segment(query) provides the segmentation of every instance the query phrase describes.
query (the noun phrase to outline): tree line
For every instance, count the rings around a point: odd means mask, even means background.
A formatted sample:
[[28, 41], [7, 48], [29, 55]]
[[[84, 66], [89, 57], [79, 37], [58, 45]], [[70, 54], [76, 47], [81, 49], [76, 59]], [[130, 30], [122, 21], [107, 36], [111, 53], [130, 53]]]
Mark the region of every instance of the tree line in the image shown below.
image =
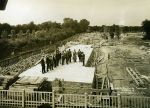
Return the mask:
[[113, 24], [114, 25], [108, 26], [104, 25], [100, 26], [90, 26], [89, 28], [89, 32], [99, 31], [102, 32], [106, 32], [104, 31], [109, 32], [114, 32], [119, 31], [123, 33], [125, 33], [132, 32], [130, 33], [135, 32], [143, 32], [143, 39], [146, 40], [150, 40], [150, 20], [146, 19], [147, 20], [142, 21], [141, 26], [121, 26]]
[[104, 25], [100, 26], [90, 26], [89, 29], [90, 32], [98, 31], [103, 32], [105, 31], [105, 26], [107, 28], [107, 32], [114, 32], [118, 30], [119, 28], [123, 33], [134, 32], [142, 32], [142, 27], [140, 26], [123, 26], [112, 24], [114, 25], [108, 26]]
[[63, 23], [61, 24], [56, 22], [52, 22], [50, 21], [44, 22], [40, 24], [35, 24], [33, 21], [28, 24], [18, 25], [14, 26], [7, 23], [6, 23], [1, 24], [0, 22], [0, 38], [14, 38], [16, 37], [28, 35], [33, 33], [33, 34], [37, 31], [45, 30], [48, 31], [52, 29], [64, 29], [68, 28], [72, 30], [76, 33], [78, 33], [85, 32], [87, 29], [90, 23], [88, 20], [84, 19], [83, 19], [78, 22], [78, 21], [71, 18], [64, 18]]
[[5, 56], [9, 56], [13, 53], [12, 52], [16, 54], [22, 51], [27, 51], [29, 50], [38, 48], [49, 44], [53, 44], [59, 41], [63, 40], [72, 36], [78, 33], [81, 33], [86, 32], [90, 23], [88, 20], [84, 19], [78, 21], [71, 18], [64, 18], [63, 23], [52, 22], [50, 21], [44, 22], [40, 24], [35, 24], [34, 22], [30, 22], [29, 24], [18, 25], [14, 26], [6, 23], [2, 24], [0, 24], [0, 52], [3, 52], [1, 53], [0, 54], [0, 59], [4, 58]]

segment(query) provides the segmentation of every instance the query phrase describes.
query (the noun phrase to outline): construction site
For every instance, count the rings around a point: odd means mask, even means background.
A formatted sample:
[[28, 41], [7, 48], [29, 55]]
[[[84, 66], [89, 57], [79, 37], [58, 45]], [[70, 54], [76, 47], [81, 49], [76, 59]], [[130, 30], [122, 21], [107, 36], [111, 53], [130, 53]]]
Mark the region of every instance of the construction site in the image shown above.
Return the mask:
[[[41, 54], [33, 55], [32, 59], [34, 61], [32, 66], [21, 72], [13, 72], [14, 68], [16, 69], [17, 64], [6, 67], [1, 68], [1, 81], [0, 85], [1, 89], [0, 94], [0, 105], [3, 106], [33, 107], [38, 107], [43, 104], [50, 104], [51, 107], [74, 107], [81, 108], [79, 107], [98, 108], [96, 107], [103, 108], [150, 108], [149, 100], [149, 85], [150, 77], [149, 79], [150, 61], [150, 43], [142, 40], [141, 41], [142, 33], [131, 33], [121, 34], [120, 39], [117, 38], [111, 39], [109, 35], [105, 33], [99, 32], [95, 32], [93, 33], [89, 33], [81, 34], [77, 36], [68, 42], [67, 42], [65, 46], [60, 46], [60, 49], [65, 49], [69, 48], [73, 51], [75, 48], [76, 50], [80, 49], [85, 52], [86, 57], [85, 59], [86, 65], [82, 67], [82, 63], [72, 63], [68, 65], [61, 66], [55, 69], [44, 74], [41, 73], [41, 68], [40, 64], [34, 65], [40, 58]], [[108, 39], [104, 38], [108, 35]], [[46, 53], [49, 54], [49, 52]]]
[[141, 1], [139, 0], [0, 0], [0, 108], [150, 108], [150, 19], [150, 14], [148, 13], [150, 1], [146, 0]]

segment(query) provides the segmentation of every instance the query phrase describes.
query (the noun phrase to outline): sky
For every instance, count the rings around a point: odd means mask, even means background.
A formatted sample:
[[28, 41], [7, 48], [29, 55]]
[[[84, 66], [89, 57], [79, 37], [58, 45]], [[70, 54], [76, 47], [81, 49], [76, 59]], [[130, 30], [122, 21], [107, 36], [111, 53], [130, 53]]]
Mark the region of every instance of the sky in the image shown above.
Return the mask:
[[130, 25], [134, 26], [138, 26], [141, 25], [141, 22], [146, 19], [150, 19], [150, 0], [8, 0], [7, 6], [5, 11], [0, 11], [0, 23], [8, 23], [13, 25], [29, 23], [29, 22], [34, 21], [36, 24], [41, 23], [47, 21], [55, 21], [61, 23], [63, 22], [63, 19], [67, 17], [72, 18], [77, 20], [86, 19], [90, 21], [90, 25], [94, 26], [95, 25], [110, 25], [114, 24], [125, 25], [130, 26]]

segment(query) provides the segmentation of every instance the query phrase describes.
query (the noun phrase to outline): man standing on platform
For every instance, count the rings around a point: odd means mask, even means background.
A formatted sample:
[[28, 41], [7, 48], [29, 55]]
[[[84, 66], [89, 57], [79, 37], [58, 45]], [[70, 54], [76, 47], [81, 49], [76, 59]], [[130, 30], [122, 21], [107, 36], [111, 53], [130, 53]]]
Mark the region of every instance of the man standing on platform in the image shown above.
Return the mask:
[[59, 64], [61, 61], [61, 53], [58, 48], [56, 51], [56, 63], [58, 67], [59, 65]]
[[70, 49], [68, 51], [68, 58], [70, 59], [68, 59], [71, 64], [72, 53]]
[[79, 62], [81, 62], [81, 56], [82, 52], [80, 50], [79, 48], [78, 53]]
[[73, 57], [74, 62], [76, 62], [77, 56], [76, 50], [74, 48]]
[[47, 73], [50, 67], [50, 60], [48, 56], [46, 58], [47, 69]]
[[44, 56], [41, 60], [42, 72], [43, 75], [45, 72], [45, 65]]
[[82, 52], [81, 57], [82, 63], [83, 61], [83, 66], [85, 66], [85, 56], [84, 52]]
[[68, 64], [69, 58], [69, 51], [66, 51], [65, 56], [66, 60], [66, 64]]
[[53, 57], [54, 68], [55, 67], [57, 66], [56, 58], [56, 54], [54, 52]]
[[65, 57], [65, 51], [63, 51], [61, 55], [62, 65], [64, 65]]
[[59, 66], [59, 50], [56, 50], [56, 66]]
[[52, 54], [50, 57], [50, 70], [54, 70], [53, 69], [54, 64]]

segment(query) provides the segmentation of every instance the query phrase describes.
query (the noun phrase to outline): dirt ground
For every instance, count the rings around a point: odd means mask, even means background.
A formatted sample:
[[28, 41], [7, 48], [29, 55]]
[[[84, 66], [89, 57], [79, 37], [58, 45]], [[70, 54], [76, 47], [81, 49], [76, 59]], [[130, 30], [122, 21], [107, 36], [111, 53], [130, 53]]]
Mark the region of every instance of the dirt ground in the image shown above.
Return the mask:
[[[104, 56], [104, 60], [102, 62], [104, 63], [99, 63], [98, 68], [98, 74], [102, 76], [106, 75], [107, 74], [110, 80], [111, 86], [112, 84], [112, 89], [122, 94], [131, 94], [144, 95], [146, 91], [149, 91], [149, 87], [150, 75], [149, 70], [150, 72], [150, 48], [149, 44], [150, 42], [147, 42], [141, 39], [142, 37], [143, 36], [138, 33], [132, 33], [128, 34], [124, 34], [122, 38], [119, 40], [114, 39], [112, 40], [107, 40], [101, 47], [96, 49], [95, 52], [100, 52], [97, 58], [101, 56]], [[139, 73], [141, 78], [144, 82], [145, 86], [144, 87], [138, 87], [135, 82], [126, 70], [126, 67], [130, 67], [136, 69]], [[99, 40], [102, 41], [103, 39]], [[106, 67], [107, 64], [107, 69]], [[144, 88], [145, 88], [147, 89], [143, 89]], [[143, 90], [141, 91], [142, 88]], [[109, 58], [108, 56], [109, 54]]]

